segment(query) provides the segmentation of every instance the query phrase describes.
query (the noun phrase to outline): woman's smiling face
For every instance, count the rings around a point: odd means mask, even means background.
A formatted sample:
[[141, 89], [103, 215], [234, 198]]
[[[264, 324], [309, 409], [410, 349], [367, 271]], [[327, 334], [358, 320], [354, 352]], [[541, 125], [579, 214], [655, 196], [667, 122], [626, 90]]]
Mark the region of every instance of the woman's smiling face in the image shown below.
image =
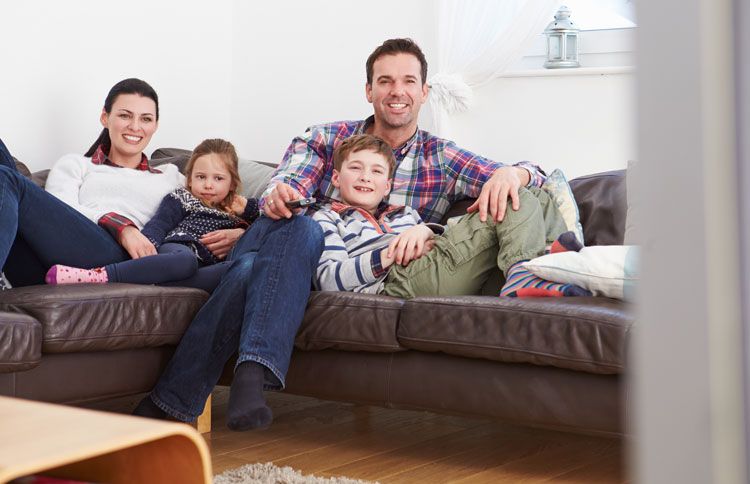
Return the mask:
[[150, 141], [158, 126], [156, 115], [156, 104], [152, 99], [135, 94], [121, 94], [114, 100], [110, 114], [103, 111], [100, 118], [103, 126], [108, 129], [111, 142], [109, 157], [113, 162], [126, 166], [130, 160], [136, 159], [140, 160], [140, 156]]

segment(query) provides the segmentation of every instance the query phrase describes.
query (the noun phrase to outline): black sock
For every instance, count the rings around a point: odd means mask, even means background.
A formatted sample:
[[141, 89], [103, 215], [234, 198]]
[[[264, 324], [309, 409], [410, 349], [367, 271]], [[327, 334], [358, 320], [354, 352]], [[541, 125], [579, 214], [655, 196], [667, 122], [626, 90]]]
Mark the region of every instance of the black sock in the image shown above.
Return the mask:
[[141, 401], [132, 412], [133, 415], [150, 418], [164, 420], [169, 418], [169, 415], [155, 404], [148, 394]]
[[263, 388], [265, 367], [258, 363], [251, 361], [246, 361], [237, 366], [231, 386], [227, 420], [228, 429], [239, 431], [264, 428], [270, 425], [272, 421], [272, 411], [266, 404], [263, 394]]

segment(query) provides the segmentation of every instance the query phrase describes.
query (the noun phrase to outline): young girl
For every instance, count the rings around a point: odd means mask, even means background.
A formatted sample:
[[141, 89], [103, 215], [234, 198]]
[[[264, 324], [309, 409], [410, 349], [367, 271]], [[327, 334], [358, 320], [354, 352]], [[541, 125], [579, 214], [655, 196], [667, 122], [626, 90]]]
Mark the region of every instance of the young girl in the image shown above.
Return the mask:
[[155, 215], [141, 230], [153, 245], [142, 255], [127, 261], [92, 269], [83, 269], [56, 264], [50, 268], [45, 279], [48, 284], [102, 283], [111, 282], [176, 285], [200, 288], [210, 292], [215, 288], [228, 266], [229, 262], [220, 262], [202, 241], [203, 236], [216, 230], [236, 228], [245, 228], [259, 216], [257, 199], [247, 199], [237, 194], [240, 184], [238, 172], [238, 158], [232, 143], [219, 139], [207, 139], [195, 148], [186, 168], [187, 188], [178, 188], [164, 197]]

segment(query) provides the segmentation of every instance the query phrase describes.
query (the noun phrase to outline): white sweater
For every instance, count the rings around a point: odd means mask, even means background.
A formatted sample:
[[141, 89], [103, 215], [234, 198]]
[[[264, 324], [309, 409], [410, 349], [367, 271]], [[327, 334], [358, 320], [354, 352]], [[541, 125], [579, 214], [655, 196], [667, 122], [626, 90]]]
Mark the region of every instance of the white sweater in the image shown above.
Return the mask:
[[185, 178], [176, 166], [171, 164], [160, 165], [156, 168], [163, 173], [158, 174], [147, 171], [94, 164], [90, 158], [77, 154], [69, 154], [58, 160], [49, 173], [45, 186], [46, 190], [96, 223], [104, 215], [112, 211], [131, 219], [140, 230], [154, 215], [162, 199], [169, 193], [179, 186], [184, 186]]

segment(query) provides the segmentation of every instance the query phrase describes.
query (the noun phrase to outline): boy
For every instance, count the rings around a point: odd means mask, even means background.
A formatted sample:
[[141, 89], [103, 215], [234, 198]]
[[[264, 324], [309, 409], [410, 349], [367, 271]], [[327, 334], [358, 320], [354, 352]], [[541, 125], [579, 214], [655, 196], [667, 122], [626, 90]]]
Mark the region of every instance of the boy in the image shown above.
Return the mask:
[[543, 254], [548, 243], [553, 241], [553, 251], [577, 250], [581, 247], [572, 232], [567, 232], [557, 209], [547, 194], [540, 189], [520, 190], [521, 210], [508, 210], [503, 222], [498, 223], [491, 219], [481, 223], [478, 212], [463, 216], [456, 225], [445, 231], [441, 225], [423, 223], [417, 212], [408, 206], [391, 206], [383, 201], [390, 191], [395, 162], [391, 147], [381, 139], [367, 134], [349, 137], [334, 151], [334, 169], [331, 182], [338, 190], [341, 201], [325, 205], [312, 216], [324, 230], [325, 246], [316, 273], [316, 288], [322, 290], [379, 293], [404, 298], [428, 295], [477, 295], [494, 267], [499, 267], [508, 280], [500, 294], [508, 296], [562, 296], [591, 295], [588, 291], [576, 286], [545, 281], [529, 273], [519, 263]]

